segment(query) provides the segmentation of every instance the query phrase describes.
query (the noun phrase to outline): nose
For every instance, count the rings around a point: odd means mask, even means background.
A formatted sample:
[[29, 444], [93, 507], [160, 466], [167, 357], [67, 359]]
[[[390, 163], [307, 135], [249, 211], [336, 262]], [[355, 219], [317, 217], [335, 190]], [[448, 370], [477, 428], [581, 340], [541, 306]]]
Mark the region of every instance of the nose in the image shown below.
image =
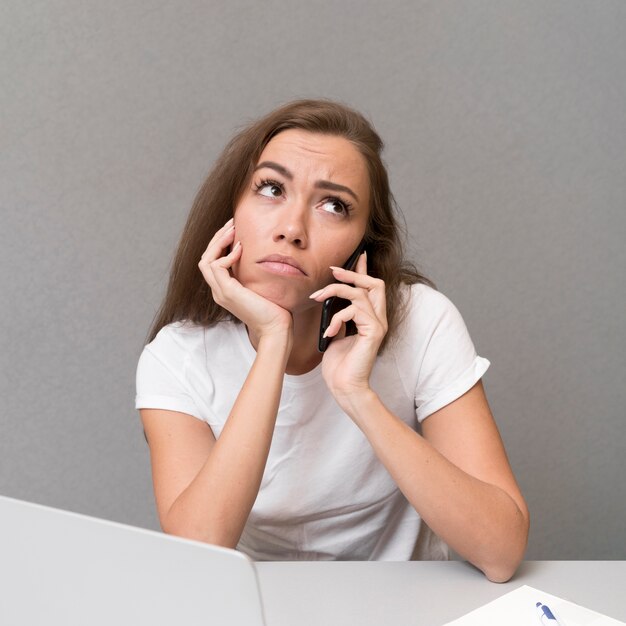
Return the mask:
[[291, 202], [284, 205], [278, 215], [276, 223], [273, 230], [273, 240], [276, 242], [281, 241], [285, 241], [299, 248], [305, 248], [308, 244], [308, 239], [307, 208], [303, 202], [297, 203]]

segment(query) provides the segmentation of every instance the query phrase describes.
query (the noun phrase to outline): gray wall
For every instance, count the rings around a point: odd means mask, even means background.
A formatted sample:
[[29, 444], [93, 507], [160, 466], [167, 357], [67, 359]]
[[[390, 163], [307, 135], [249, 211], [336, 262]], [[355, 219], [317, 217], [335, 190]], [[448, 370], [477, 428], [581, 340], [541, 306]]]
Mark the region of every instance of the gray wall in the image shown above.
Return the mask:
[[386, 157], [395, 194], [408, 220], [415, 259], [463, 314], [480, 354], [492, 360], [484, 385], [532, 514], [529, 559], [626, 559], [625, 304], [626, 114], [626, 3], [569, 1], [413, 2], [252, 1], [168, 3], [38, 2], [9, 0], [0, 8], [1, 208], [0, 251], [3, 328], [1, 344], [0, 493], [136, 525], [156, 528], [148, 455], [133, 405], [135, 368], [151, 319], [162, 297], [173, 251], [194, 194], [219, 151], [237, 126], [294, 97], [323, 96], [341, 99], [368, 114], [387, 143]]

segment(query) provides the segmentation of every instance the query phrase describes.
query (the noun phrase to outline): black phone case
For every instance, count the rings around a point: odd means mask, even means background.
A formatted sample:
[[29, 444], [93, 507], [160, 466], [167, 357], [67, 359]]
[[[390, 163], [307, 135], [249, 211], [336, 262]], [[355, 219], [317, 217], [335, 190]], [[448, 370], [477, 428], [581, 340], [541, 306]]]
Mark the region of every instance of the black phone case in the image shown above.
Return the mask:
[[[332, 318], [336, 313], [349, 305], [351, 301], [334, 296], [325, 300], [323, 304], [320, 325], [318, 348], [319, 352], [324, 352], [334, 337], [322, 337], [328, 327]], [[362, 241], [361, 243], [343, 266], [343, 269], [352, 270], [359, 257], [365, 249], [365, 245]]]

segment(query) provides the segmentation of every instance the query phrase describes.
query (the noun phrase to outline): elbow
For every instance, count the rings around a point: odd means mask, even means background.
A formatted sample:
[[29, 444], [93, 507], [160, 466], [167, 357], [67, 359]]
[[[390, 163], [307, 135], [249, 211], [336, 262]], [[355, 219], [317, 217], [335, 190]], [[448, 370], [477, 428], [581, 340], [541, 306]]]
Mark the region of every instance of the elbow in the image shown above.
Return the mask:
[[517, 518], [514, 524], [509, 525], [505, 528], [500, 530], [500, 539], [491, 541], [489, 545], [484, 547], [482, 557], [479, 561], [474, 563], [485, 575], [488, 580], [494, 583], [506, 583], [513, 577], [523, 560], [528, 542], [528, 533], [530, 526], [530, 520], [527, 507], [518, 508]]
[[497, 558], [493, 559], [479, 567], [490, 582], [499, 583], [507, 583], [514, 575], [522, 562], [525, 550], [525, 541], [521, 549], [511, 546], [507, 554], [503, 554]]
[[483, 572], [488, 580], [495, 583], [506, 583], [513, 577], [520, 563], [507, 566], [503, 565], [483, 568]]
[[483, 572], [488, 580], [495, 583], [506, 583], [513, 577], [520, 565], [524, 557], [527, 545], [529, 529], [529, 517], [527, 509], [520, 516], [517, 532], [510, 534], [505, 549], [495, 551], [498, 553], [496, 558], [491, 559], [480, 568]]
[[520, 565], [523, 559], [523, 552], [517, 557], [513, 556], [513, 558], [503, 559], [499, 562], [491, 563], [482, 568], [481, 568], [486, 577], [490, 582], [499, 583], [506, 583], [513, 577]]

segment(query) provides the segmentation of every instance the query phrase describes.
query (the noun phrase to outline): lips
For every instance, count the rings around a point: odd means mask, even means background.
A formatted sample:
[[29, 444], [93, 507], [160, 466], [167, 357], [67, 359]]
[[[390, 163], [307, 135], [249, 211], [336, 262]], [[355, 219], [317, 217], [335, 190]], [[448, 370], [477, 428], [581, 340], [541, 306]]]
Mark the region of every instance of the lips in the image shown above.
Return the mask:
[[257, 263], [261, 264], [265, 263], [270, 264], [280, 264], [289, 266], [296, 269], [301, 273], [306, 276], [307, 274], [297, 262], [292, 257], [276, 254], [272, 254], [257, 261]]

